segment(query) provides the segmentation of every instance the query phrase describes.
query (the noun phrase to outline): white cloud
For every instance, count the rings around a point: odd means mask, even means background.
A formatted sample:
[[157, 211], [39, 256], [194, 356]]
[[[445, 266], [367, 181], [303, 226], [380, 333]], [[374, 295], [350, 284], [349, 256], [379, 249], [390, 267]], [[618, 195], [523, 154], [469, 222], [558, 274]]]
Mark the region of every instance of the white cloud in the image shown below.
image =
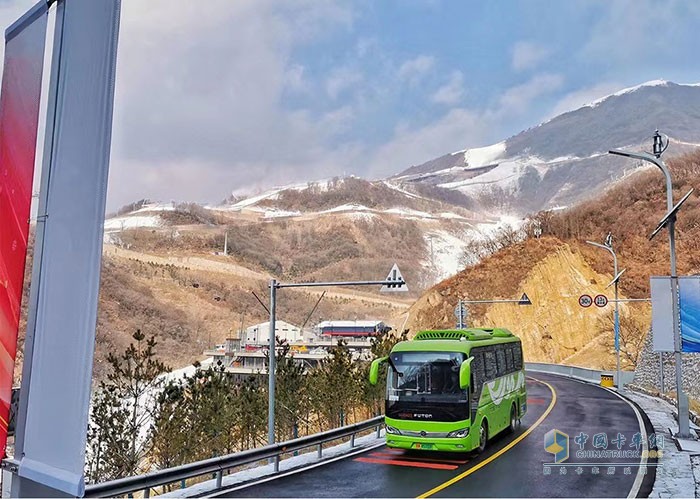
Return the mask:
[[464, 76], [461, 71], [456, 71], [452, 72], [447, 83], [441, 87], [431, 96], [431, 100], [436, 103], [451, 105], [458, 103], [464, 95]]
[[369, 175], [377, 177], [396, 173], [412, 165], [416, 165], [445, 154], [457, 148], [481, 145], [484, 141], [490, 139], [485, 135], [488, 127], [484, 126], [483, 118], [478, 113], [464, 108], [456, 108], [449, 111], [434, 121], [422, 127], [411, 129], [405, 126], [400, 126], [395, 130], [394, 137], [373, 153], [369, 162], [370, 166]]
[[[332, 115], [320, 119], [302, 111], [290, 111], [283, 100], [284, 91], [305, 92], [310, 82], [303, 67], [295, 63], [292, 54], [294, 49], [323, 39], [351, 26], [354, 18], [351, 6], [336, 0], [286, 2], [282, 4], [266, 0], [246, 1], [208, 0], [204, 9], [200, 3], [186, 0], [123, 1], [118, 58], [109, 209], [139, 197], [156, 197], [219, 200], [240, 185], [266, 179], [299, 178], [328, 167], [342, 170], [343, 166], [327, 163], [333, 151], [326, 148], [329, 134], [338, 129], [341, 119]], [[342, 84], [338, 83], [335, 91], [342, 92]]]
[[515, 71], [520, 71], [534, 68], [551, 54], [551, 50], [543, 45], [529, 41], [519, 41], [512, 47], [512, 66]]
[[398, 76], [401, 80], [405, 80], [415, 84], [420, 78], [431, 70], [435, 65], [436, 59], [432, 56], [424, 55], [420, 55], [412, 59], [405, 61], [400, 67], [398, 71]]
[[327, 95], [334, 100], [338, 98], [340, 95], [358, 85], [363, 80], [363, 76], [357, 69], [348, 67], [341, 67], [333, 71], [327, 79], [325, 87]]
[[308, 85], [308, 81], [307, 83], [304, 76], [305, 68], [299, 64], [294, 64], [287, 68], [284, 74], [284, 78], [285, 88], [297, 92], [305, 92], [309, 90]]
[[625, 85], [611, 82], [603, 82], [596, 85], [571, 92], [563, 96], [555, 105], [549, 115], [549, 119], [566, 112], [578, 109], [584, 105], [611, 94], [617, 91]]
[[675, 0], [665, 2], [661, 8], [656, 0], [620, 0], [613, 2], [606, 2], [604, 10], [594, 6], [597, 20], [590, 31], [589, 39], [580, 52], [585, 59], [594, 60], [603, 59], [609, 63], [624, 66], [635, 66], [656, 59], [668, 62], [681, 52], [680, 48], [696, 44], [697, 25], [700, 20], [700, 3]]
[[536, 98], [560, 89], [564, 81], [563, 75], [544, 73], [536, 75], [525, 83], [511, 88], [504, 93], [499, 100], [499, 114], [513, 113], [519, 113], [525, 111]]

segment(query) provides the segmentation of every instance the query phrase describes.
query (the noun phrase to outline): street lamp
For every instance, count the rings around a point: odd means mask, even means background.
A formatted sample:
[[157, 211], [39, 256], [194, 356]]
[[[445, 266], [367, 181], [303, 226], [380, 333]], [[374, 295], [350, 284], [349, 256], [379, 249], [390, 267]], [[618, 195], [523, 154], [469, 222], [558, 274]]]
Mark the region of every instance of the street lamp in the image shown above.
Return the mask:
[[649, 162], [658, 167], [664, 175], [666, 184], [667, 207], [669, 215], [667, 224], [669, 233], [672, 305], [675, 369], [677, 390], [678, 410], [679, 438], [690, 438], [689, 425], [688, 400], [683, 391], [682, 382], [682, 370], [681, 341], [679, 325], [678, 277], [676, 267], [675, 236], [675, 222], [676, 216], [674, 209], [671, 173], [661, 158], [661, 154], [668, 148], [669, 141], [667, 136], [662, 136], [656, 129], [653, 139], [653, 155], [648, 153], [634, 153], [618, 150], [609, 150], [610, 154], [627, 157]]
[[619, 309], [618, 288], [619, 278], [617, 260], [616, 254], [613, 249], [612, 238], [612, 234], [608, 233], [604, 244], [597, 243], [592, 241], [586, 241], [586, 243], [605, 250], [609, 252], [613, 257], [614, 269], [614, 278], [613, 278], [615, 298], [614, 325], [614, 343], [616, 352], [617, 374], [617, 384], [618, 388], [622, 388], [620, 373], [620, 348], [619, 335], [620, 331], [619, 318]]

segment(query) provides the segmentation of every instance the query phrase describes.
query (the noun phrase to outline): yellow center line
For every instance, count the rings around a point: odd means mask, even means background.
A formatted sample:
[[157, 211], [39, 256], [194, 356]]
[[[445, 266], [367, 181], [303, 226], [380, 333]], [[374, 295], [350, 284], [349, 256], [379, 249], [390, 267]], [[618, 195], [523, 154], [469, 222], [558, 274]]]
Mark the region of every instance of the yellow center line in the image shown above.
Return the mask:
[[548, 407], [538, 420], [524, 432], [507, 445], [483, 461], [480, 462], [471, 468], [449, 480], [418, 496], [418, 499], [427, 498], [463, 479], [496, 459], [520, 442], [539, 426], [554, 408], [557, 399], [556, 392], [550, 384], [535, 378], [530, 378], [537, 382], [546, 385], [550, 390], [552, 394], [552, 399]]

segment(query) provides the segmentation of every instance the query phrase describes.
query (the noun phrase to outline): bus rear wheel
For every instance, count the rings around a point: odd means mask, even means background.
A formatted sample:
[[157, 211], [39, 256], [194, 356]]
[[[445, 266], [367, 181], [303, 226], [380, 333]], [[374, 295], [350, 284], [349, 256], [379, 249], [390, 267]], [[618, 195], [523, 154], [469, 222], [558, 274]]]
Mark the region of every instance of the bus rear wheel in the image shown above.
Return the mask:
[[479, 439], [479, 445], [477, 449], [477, 453], [479, 454], [483, 453], [486, 447], [488, 439], [488, 424], [485, 418], [481, 424], [480, 428]]

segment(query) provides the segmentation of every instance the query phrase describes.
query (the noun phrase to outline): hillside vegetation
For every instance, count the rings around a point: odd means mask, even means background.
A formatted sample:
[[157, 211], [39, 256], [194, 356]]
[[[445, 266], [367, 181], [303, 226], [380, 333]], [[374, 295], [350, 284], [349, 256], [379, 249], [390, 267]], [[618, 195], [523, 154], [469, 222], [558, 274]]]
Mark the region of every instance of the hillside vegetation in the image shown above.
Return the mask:
[[[411, 309], [408, 324], [412, 333], [425, 328], [454, 327], [453, 310], [459, 299], [515, 299], [526, 291], [534, 304], [529, 308], [508, 304], [469, 306], [470, 324], [503, 326], [511, 328], [523, 337], [526, 357], [532, 361], [562, 362], [590, 367], [611, 368], [614, 364], [612, 304], [603, 309], [582, 309], [577, 302], [579, 294], [605, 294], [612, 299], [612, 288], [604, 289], [612, 277], [612, 259], [608, 253], [586, 244], [586, 240], [603, 242], [608, 232], [612, 232], [620, 269], [628, 269], [620, 282], [620, 297], [649, 298], [649, 275], [669, 275], [668, 235], [665, 230], [650, 242], [647, 238], [666, 211], [665, 183], [662, 174], [654, 169], [645, 169], [618, 183], [598, 198], [564, 211], [539, 213], [531, 217], [518, 238], [511, 237], [505, 247], [427, 291]], [[694, 194], [682, 207], [676, 227], [679, 274], [697, 274], [700, 270], [700, 199]], [[650, 322], [650, 305], [646, 304], [621, 304], [622, 366], [633, 366], [637, 360]], [[671, 161], [675, 202], [690, 189], [700, 187], [700, 153], [693, 153]]]

